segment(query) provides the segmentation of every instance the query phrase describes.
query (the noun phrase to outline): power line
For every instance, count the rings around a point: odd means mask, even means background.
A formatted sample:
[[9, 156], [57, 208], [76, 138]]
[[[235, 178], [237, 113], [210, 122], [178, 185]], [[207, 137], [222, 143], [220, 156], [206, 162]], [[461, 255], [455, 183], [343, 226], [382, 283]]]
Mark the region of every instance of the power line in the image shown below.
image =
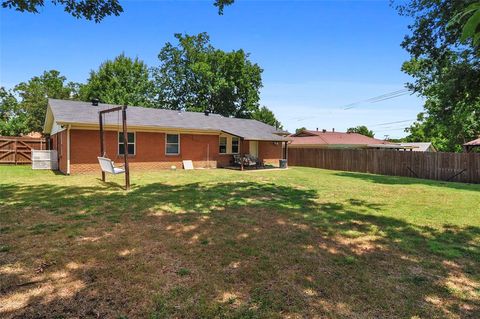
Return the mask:
[[[339, 107], [345, 109], [343, 110], [348, 110], [353, 108], [358, 105], [364, 103], [375, 103], [395, 98], [410, 94], [409, 89], [400, 89], [402, 90], [397, 90], [366, 99], [355, 102]], [[298, 122], [302, 122], [308, 119], [316, 118], [319, 116], [315, 116], [303, 117], [297, 117], [292, 119]], [[413, 121], [415, 120], [403, 120], [405, 121], [400, 121], [388, 123], [384, 123], [372, 125], [373, 126], [379, 126], [389, 124], [393, 124]], [[329, 112], [332, 113], [332, 111]]]
[[399, 94], [392, 96], [391, 96], [377, 100], [376, 100], [370, 103], [376, 103], [387, 100], [398, 97], [410, 94], [409, 92], [404, 92], [406, 93]]
[[355, 105], [359, 103], [369, 102], [372, 100], [373, 100], [385, 97], [392, 95], [398, 94], [406, 91], [406, 89], [401, 89], [403, 90], [399, 90], [387, 93], [381, 95], [366, 99], [358, 101], [346, 105], [343, 107], [349, 107]]
[[395, 131], [404, 130], [407, 128], [405, 127], [402, 127], [398, 128], [385, 129], [381, 130], [375, 130], [375, 132], [382, 132]]
[[344, 110], [348, 110], [353, 108], [360, 104], [367, 103], [375, 103], [387, 100], [398, 97], [403, 96], [409, 94], [409, 92], [403, 92], [405, 93], [395, 94], [380, 98], [371, 99], [356, 103], [352, 105], [352, 104], [347, 107], [344, 108]]
[[341, 107], [345, 110], [351, 109], [355, 107], [356, 105], [364, 103], [374, 103], [405, 95], [409, 93], [409, 89], [401, 89], [403, 90], [398, 90], [387, 93], [373, 97], [348, 104]]
[[301, 122], [307, 119], [318, 117], [319, 116], [311, 116], [309, 117], [304, 117], [292, 118], [295, 120], [299, 122]]
[[414, 119], [410, 119], [408, 120], [404, 120], [391, 122], [381, 123], [370, 125], [368, 126], [371, 127], [382, 126], [387, 125], [403, 123], [414, 121], [416, 120]]

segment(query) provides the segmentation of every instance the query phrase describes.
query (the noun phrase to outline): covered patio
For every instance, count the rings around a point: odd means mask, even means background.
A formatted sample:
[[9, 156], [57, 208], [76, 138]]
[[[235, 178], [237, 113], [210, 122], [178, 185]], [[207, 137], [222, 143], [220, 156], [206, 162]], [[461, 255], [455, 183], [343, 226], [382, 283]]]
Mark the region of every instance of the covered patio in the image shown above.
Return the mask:
[[[225, 168], [239, 170], [255, 170], [262, 169], [283, 168], [287, 168], [288, 152], [288, 138], [278, 136], [278, 139], [270, 140], [260, 140], [246, 139], [238, 136], [234, 136], [231, 143], [230, 154], [226, 154], [228, 157], [228, 164], [223, 166]], [[220, 141], [220, 152], [223, 152], [223, 145], [226, 145], [226, 149], [228, 150], [229, 145], [229, 140], [225, 143], [221, 136]], [[238, 138], [238, 150], [236, 143], [236, 138]]]

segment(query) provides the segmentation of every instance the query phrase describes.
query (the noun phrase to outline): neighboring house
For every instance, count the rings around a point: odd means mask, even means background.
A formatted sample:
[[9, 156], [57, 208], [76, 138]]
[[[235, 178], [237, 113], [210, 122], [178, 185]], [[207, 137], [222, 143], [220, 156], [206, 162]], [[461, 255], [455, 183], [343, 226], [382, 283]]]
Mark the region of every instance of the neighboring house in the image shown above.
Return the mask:
[[470, 152], [474, 149], [476, 148], [480, 148], [480, 138], [473, 140], [468, 142], [464, 144], [463, 145], [464, 149], [466, 152]]
[[293, 141], [287, 146], [290, 148], [334, 148], [338, 149], [351, 148], [397, 148], [398, 144], [393, 144], [386, 141], [373, 138], [356, 133], [349, 133], [330, 131], [323, 130], [321, 131], [304, 130], [289, 136]]
[[[256, 120], [231, 118], [209, 113], [188, 112], [128, 106], [127, 111], [128, 143], [129, 165], [132, 170], [141, 169], [169, 168], [173, 165], [182, 168], [182, 160], [192, 160], [195, 167], [224, 167], [230, 165], [234, 154], [252, 154], [268, 164], [278, 165], [279, 159], [285, 158], [282, 144], [286, 144], [289, 140], [282, 131]], [[96, 157], [100, 155], [99, 124], [99, 111], [115, 107], [116, 105], [101, 104], [63, 100], [49, 99], [43, 133], [49, 134], [51, 148], [59, 152], [59, 170], [67, 175], [88, 171], [101, 171]], [[120, 164], [123, 160], [123, 144], [121, 140], [121, 113], [113, 112], [105, 115], [105, 140], [106, 156]]]
[[411, 151], [422, 152], [437, 152], [437, 151], [431, 142], [412, 142], [408, 143], [400, 143], [401, 146], [410, 147], [412, 147]]
[[21, 136], [33, 138], [42, 138], [43, 136], [43, 134], [39, 132], [31, 132], [29, 133]]

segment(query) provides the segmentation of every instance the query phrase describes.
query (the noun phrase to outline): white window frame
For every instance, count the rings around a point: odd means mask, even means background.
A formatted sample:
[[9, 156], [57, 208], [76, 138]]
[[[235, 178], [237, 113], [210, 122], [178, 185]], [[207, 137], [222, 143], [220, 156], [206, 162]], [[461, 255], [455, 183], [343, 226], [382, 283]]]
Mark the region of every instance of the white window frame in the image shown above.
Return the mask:
[[[219, 150], [218, 148], [219, 154], [228, 154], [228, 137], [226, 136], [219, 136]], [[220, 146], [222, 145], [221, 143], [221, 139], [225, 138], [223, 139], [225, 139], [225, 152], [220, 152]]]
[[[165, 133], [165, 155], [168, 156], [176, 156], [180, 155], [181, 151], [181, 147], [180, 143], [181, 141], [181, 137], [180, 133]], [[167, 148], [168, 144], [170, 144], [174, 145], [174, 144], [178, 145], [178, 152], [176, 153], [169, 153], [167, 152]], [[168, 143], [167, 140], [167, 136], [170, 135], [177, 135], [178, 137], [178, 143]]]
[[[231, 144], [230, 142], [231, 148], [231, 154], [239, 154], [240, 150], [240, 138], [236, 136], [232, 136], [231, 139]], [[238, 147], [237, 152], [233, 152], [233, 142], [235, 138], [238, 142]]]
[[[136, 132], [132, 131], [127, 131], [127, 146], [126, 153], [127, 151], [127, 156], [135, 156], [136, 154]], [[124, 133], [122, 132], [117, 132], [117, 154], [118, 156], [122, 156], [125, 154], [121, 154], [120, 151], [120, 144], [123, 144], [123, 141], [120, 141], [120, 133]], [[134, 152], [133, 154], [129, 154], [128, 151], [128, 145], [129, 145], [132, 144], [134, 145]], [[131, 133], [132, 133], [134, 137], [133, 142], [134, 143], [128, 142], [128, 134]]]

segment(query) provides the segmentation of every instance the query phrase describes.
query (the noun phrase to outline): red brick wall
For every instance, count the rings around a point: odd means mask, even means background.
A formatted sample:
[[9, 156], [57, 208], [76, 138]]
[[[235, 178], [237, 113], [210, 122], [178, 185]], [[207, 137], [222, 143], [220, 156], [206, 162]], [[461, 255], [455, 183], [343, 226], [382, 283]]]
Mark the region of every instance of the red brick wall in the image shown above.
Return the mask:
[[[180, 155], [165, 155], [165, 133], [141, 132], [136, 132], [135, 141], [136, 155], [129, 155], [129, 164], [132, 169], [151, 169], [158, 168], [165, 169], [175, 165], [178, 169], [182, 169], [182, 159], [188, 159], [193, 161], [195, 167], [217, 167], [217, 161], [221, 160], [218, 153], [218, 135], [180, 134]], [[71, 130], [71, 172], [76, 173], [86, 171], [93, 171], [98, 170], [98, 162], [97, 157], [100, 151], [99, 132], [91, 130]], [[118, 155], [118, 151], [117, 132], [111, 131], [105, 132], [105, 140], [106, 156], [120, 164], [123, 162], [123, 155]]]
[[243, 140], [241, 146], [241, 152], [244, 154], [249, 154], [249, 141], [247, 141]]
[[[182, 159], [188, 159], [194, 161], [194, 167], [224, 167], [230, 165], [232, 155], [219, 154], [219, 135], [180, 134], [180, 155], [165, 155], [165, 133], [147, 132], [136, 132], [135, 136], [136, 144], [136, 155], [129, 155], [129, 165], [132, 170], [168, 169], [173, 165], [182, 170]], [[86, 172], [99, 171], [99, 167], [97, 157], [100, 151], [99, 132], [95, 130], [74, 130], [70, 131], [71, 165], [70, 170], [71, 174]], [[278, 165], [278, 159], [282, 158], [282, 143], [275, 145], [271, 142], [259, 142], [259, 157], [269, 164]], [[118, 155], [117, 131], [106, 131], [105, 138], [106, 156], [120, 165], [123, 163], [123, 155]], [[60, 153], [59, 167], [61, 172], [66, 173], [66, 130], [52, 136], [52, 145], [55, 150], [57, 135], [62, 134], [62, 149]], [[241, 146], [243, 151], [246, 155], [249, 150], [249, 141], [244, 141]], [[207, 163], [207, 148], [208, 148], [208, 161]]]
[[266, 164], [277, 166], [279, 165], [279, 159], [283, 159], [283, 154], [282, 143], [278, 142], [279, 143], [274, 144], [274, 142], [261, 141], [259, 144], [258, 150], [259, 154], [259, 158], [263, 160]]
[[217, 160], [217, 167], [226, 167], [231, 165], [233, 159], [233, 155], [229, 154], [219, 154]]

